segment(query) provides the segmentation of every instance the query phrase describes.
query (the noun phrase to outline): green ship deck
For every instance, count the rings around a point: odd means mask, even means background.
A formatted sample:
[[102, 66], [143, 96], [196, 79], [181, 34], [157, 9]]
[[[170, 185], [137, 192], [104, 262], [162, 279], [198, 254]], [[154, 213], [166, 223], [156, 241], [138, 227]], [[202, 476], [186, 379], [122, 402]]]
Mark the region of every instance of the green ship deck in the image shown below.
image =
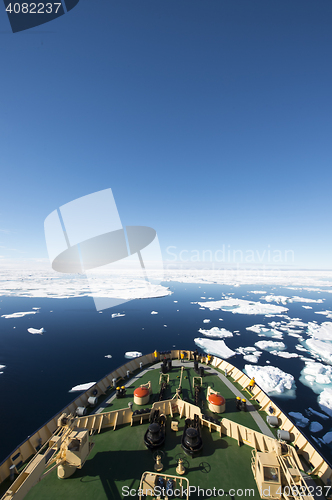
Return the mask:
[[[130, 492], [132, 496], [138, 490], [142, 474], [146, 471], [153, 471], [154, 464], [153, 453], [144, 446], [143, 437], [149, 425], [147, 420], [141, 424], [124, 425], [112, 430], [104, 430], [93, 436], [95, 445], [83, 468], [67, 479], [59, 480], [54, 470], [32, 489], [25, 498], [29, 500], [50, 499], [78, 499], [83, 500], [122, 499]], [[218, 495], [218, 490], [223, 490], [225, 495], [234, 498], [245, 495], [260, 498], [250, 465], [252, 448], [244, 444], [239, 448], [237, 440], [226, 436], [220, 437], [219, 433], [202, 427], [203, 449], [198, 457], [185, 456], [184, 463], [187, 478], [191, 487], [201, 488], [201, 491], [192, 491], [190, 498], [207, 498]], [[238, 389], [217, 370], [207, 366], [203, 380], [203, 413], [218, 419], [227, 418], [259, 432], [265, 431], [272, 436], [271, 432], [253, 406], [248, 401], [248, 412], [236, 411], [235, 400]], [[148, 407], [158, 399], [160, 370], [160, 362], [138, 373], [126, 383], [126, 397], [118, 399], [114, 397], [104, 402], [99, 410], [104, 412], [128, 407], [128, 402], [133, 401], [134, 389], [151, 380], [153, 394], [148, 405], [142, 406], [133, 405], [133, 410]], [[177, 459], [182, 455], [181, 440], [185, 419], [180, 419], [178, 414], [167, 418], [165, 445], [161, 448], [163, 452], [162, 461], [164, 468], [161, 474], [176, 475]], [[184, 365], [184, 372], [182, 380], [182, 398], [191, 402], [194, 398], [192, 378], [198, 375], [193, 371], [193, 362], [186, 362], [182, 365], [179, 361], [174, 361], [164, 399], [172, 399], [179, 384], [180, 368]], [[206, 407], [206, 391], [208, 386], [221, 393], [226, 401], [226, 411], [222, 414], [211, 414]], [[171, 420], [178, 420], [180, 429], [176, 432], [171, 430]]]
[[[164, 494], [147, 496], [156, 500], [175, 498], [207, 499], [213, 497], [237, 498], [248, 497], [262, 498], [261, 485], [266, 483], [265, 468], [272, 470], [271, 463], [277, 464], [283, 488], [296, 483], [306, 488], [307, 481], [316, 476], [323, 485], [332, 479], [331, 469], [295, 426], [257, 385], [250, 394], [246, 389], [250, 379], [227, 361], [214, 357], [211, 364], [207, 367], [205, 355], [200, 357], [200, 366], [205, 366], [202, 380], [194, 370], [193, 353], [187, 350], [188, 358], [183, 364], [179, 359], [181, 351], [172, 351], [166, 356], [172, 358], [172, 369], [165, 375], [161, 375], [161, 361], [156, 362], [152, 354], [130, 361], [107, 376], [81, 395], [12, 453], [0, 467], [0, 473], [6, 474], [0, 485], [0, 496], [5, 500], [83, 499], [90, 500], [138, 498], [141, 479], [146, 472], [153, 473], [158, 453], [164, 468], [156, 473], [159, 477], [172, 476], [175, 480], [173, 497]], [[135, 410], [157, 408], [166, 415], [166, 440], [157, 452], [147, 449], [144, 443], [144, 436], [150, 424], [148, 413], [135, 415]], [[196, 416], [200, 423], [203, 449], [193, 457], [184, 453], [181, 444], [186, 419]], [[266, 412], [272, 410], [280, 428], [291, 432], [294, 446], [286, 446], [275, 439], [276, 429], [272, 430], [266, 423]], [[208, 389], [219, 393], [225, 399], [225, 412], [218, 414], [209, 412], [207, 398]], [[136, 405], [134, 399], [134, 390], [149, 382], [152, 393], [146, 405]], [[303, 496], [285, 495], [284, 491], [279, 495], [270, 494], [266, 498], [284, 498], [288, 500], [303, 500]], [[247, 412], [237, 410], [235, 399], [239, 396], [246, 399]], [[117, 398], [112, 384], [116, 379], [116, 385], [125, 386], [125, 397]], [[161, 378], [165, 381], [165, 377], [169, 379], [161, 402], [159, 398]], [[201, 388], [195, 405], [194, 377], [201, 381]], [[73, 416], [80, 406], [88, 407], [88, 414], [78, 417]], [[91, 396], [98, 395], [99, 406], [92, 408], [89, 404]], [[15, 467], [16, 478], [13, 483], [9, 477], [10, 466]], [[183, 459], [185, 474], [179, 476], [179, 458]], [[155, 478], [149, 475], [145, 477], [145, 486], [152, 483]], [[57, 469], [62, 474], [71, 476], [64, 479], [58, 479]], [[305, 479], [304, 470], [312, 475], [310, 479]], [[304, 500], [315, 500], [309, 494]], [[190, 495], [186, 491], [188, 483]]]

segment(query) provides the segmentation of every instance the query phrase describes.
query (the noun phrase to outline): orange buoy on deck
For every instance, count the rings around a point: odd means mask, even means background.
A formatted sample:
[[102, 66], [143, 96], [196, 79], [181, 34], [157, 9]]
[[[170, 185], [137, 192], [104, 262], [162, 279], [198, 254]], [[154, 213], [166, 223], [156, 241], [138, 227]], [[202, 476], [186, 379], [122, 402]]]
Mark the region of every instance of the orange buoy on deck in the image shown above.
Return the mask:
[[135, 404], [140, 405], [144, 405], [148, 403], [150, 395], [150, 392], [148, 388], [143, 386], [136, 388], [134, 391], [134, 400]]
[[214, 393], [210, 393], [208, 396], [208, 403], [209, 409], [211, 412], [218, 413], [223, 413], [225, 410], [225, 400], [221, 395]]

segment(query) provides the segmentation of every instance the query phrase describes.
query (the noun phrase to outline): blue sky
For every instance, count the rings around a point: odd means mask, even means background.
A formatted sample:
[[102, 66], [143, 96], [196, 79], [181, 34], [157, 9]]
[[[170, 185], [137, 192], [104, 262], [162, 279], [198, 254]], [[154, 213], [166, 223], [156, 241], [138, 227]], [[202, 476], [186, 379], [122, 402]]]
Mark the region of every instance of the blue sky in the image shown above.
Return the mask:
[[56, 208], [80, 196], [111, 187], [124, 225], [148, 225], [157, 230], [164, 258], [173, 260], [166, 248], [178, 255], [184, 249], [188, 259], [194, 250], [203, 258], [203, 250], [210, 250], [212, 255], [223, 248], [257, 253], [292, 250], [294, 258], [282, 263], [291, 267], [332, 268], [331, 205], [331, 172], [332, 4], [330, 0], [298, 0], [273, 2], [269, 0], [82, 0], [71, 12], [52, 22], [28, 31], [12, 34], [4, 9], [0, 15], [1, 107], [0, 255], [3, 259], [47, 258], [43, 226], [45, 217]]

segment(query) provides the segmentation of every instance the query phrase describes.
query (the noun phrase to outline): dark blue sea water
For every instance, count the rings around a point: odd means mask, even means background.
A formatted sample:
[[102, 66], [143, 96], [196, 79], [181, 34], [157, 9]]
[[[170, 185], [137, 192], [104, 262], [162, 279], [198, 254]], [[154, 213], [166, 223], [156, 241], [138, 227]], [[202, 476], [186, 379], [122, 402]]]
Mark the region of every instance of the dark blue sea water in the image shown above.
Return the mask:
[[[332, 308], [331, 294], [293, 290], [282, 287], [264, 287], [253, 285], [238, 287], [214, 285], [171, 283], [163, 283], [173, 291], [172, 295], [160, 298], [131, 301], [119, 307], [98, 313], [95, 309], [93, 299], [86, 297], [65, 299], [0, 297], [0, 315], [18, 312], [31, 311], [33, 307], [40, 307], [38, 313], [20, 318], [0, 318], [0, 364], [6, 365], [0, 377], [1, 408], [0, 417], [0, 462], [21, 442], [79, 394], [67, 392], [77, 384], [97, 381], [117, 367], [125, 363], [124, 352], [134, 350], [140, 351], [144, 354], [157, 350], [167, 350], [173, 347], [195, 349], [194, 337], [204, 337], [198, 332], [199, 328], [211, 329], [215, 325], [232, 331], [239, 330], [241, 335], [224, 339], [231, 349], [242, 346], [253, 346], [256, 341], [265, 339], [245, 329], [249, 326], [277, 321], [284, 318], [267, 318], [263, 315], [243, 315], [230, 312], [201, 310], [198, 305], [190, 302], [202, 301], [201, 297], [220, 299], [223, 294], [234, 293], [233, 297], [259, 301], [261, 295], [249, 293], [250, 290], [265, 290], [269, 294], [325, 299], [323, 304], [310, 304], [313, 309], [304, 309], [301, 303], [290, 303], [288, 314], [291, 318], [300, 318], [305, 322], [311, 321], [324, 322], [326, 318], [313, 312]], [[285, 411], [299, 411], [303, 413], [310, 406], [316, 410], [321, 411], [317, 403], [317, 395], [298, 380], [305, 363], [298, 358], [285, 359], [263, 351], [258, 364], [265, 365], [267, 360], [295, 377], [297, 389], [295, 399], [276, 398], [276, 402]], [[285, 333], [283, 339], [288, 351], [300, 353], [294, 347], [299, 341]], [[318, 417], [310, 417], [324, 424], [324, 430], [314, 436], [319, 437], [331, 429], [331, 419], [324, 421]], [[229, 360], [241, 370], [246, 363], [240, 354]], [[46, 329], [45, 335], [32, 335], [26, 331], [29, 327]], [[332, 463], [332, 450], [324, 444], [320, 451]], [[115, 312], [125, 313], [124, 317], [114, 318], [110, 317]], [[310, 438], [308, 426], [302, 430]], [[212, 321], [207, 324], [202, 323], [206, 317]], [[113, 355], [110, 360], [104, 356], [109, 354]], [[153, 310], [159, 314], [150, 315]]]

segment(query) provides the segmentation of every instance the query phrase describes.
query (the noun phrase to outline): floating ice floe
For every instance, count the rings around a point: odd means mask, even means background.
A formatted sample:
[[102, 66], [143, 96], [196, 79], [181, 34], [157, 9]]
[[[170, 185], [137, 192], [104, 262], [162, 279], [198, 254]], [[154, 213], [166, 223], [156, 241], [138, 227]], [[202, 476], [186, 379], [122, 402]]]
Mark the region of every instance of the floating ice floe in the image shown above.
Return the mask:
[[43, 328], [39, 329], [32, 328], [28, 328], [27, 331], [32, 334], [41, 334], [41, 335], [47, 331]]
[[316, 433], [322, 430], [323, 429], [323, 425], [320, 423], [316, 421], [312, 421], [310, 424], [309, 431], [313, 433]]
[[281, 334], [275, 327], [278, 327], [279, 331], [286, 332], [289, 336], [298, 337], [301, 341], [304, 338], [300, 334], [304, 333], [301, 328], [307, 327], [307, 324], [302, 322], [299, 318], [290, 319], [290, 317], [288, 322], [284, 321], [278, 322], [274, 321], [269, 323], [272, 328], [271, 332], [274, 332], [273, 336], [272, 334], [266, 334], [275, 338], [281, 338], [276, 336]]
[[203, 323], [208, 323], [212, 320], [208, 319], [205, 319], [204, 318]]
[[222, 358], [227, 359], [236, 354], [236, 352], [229, 349], [223, 340], [213, 340], [201, 338], [195, 338], [194, 341], [197, 346], [201, 348], [204, 352], [213, 354]]
[[293, 319], [289, 319], [288, 326], [292, 328], [294, 327], [298, 327], [303, 328], [308, 326], [308, 324], [304, 322], [299, 318], [291, 318]]
[[37, 310], [41, 309], [41, 307], [32, 307], [33, 310]]
[[260, 349], [270, 351], [270, 350], [285, 349], [286, 347], [284, 343], [283, 342], [265, 341], [259, 341], [255, 343], [255, 346], [259, 348]]
[[330, 444], [332, 441], [332, 432], [328, 432], [321, 438], [324, 443], [326, 444]]
[[323, 303], [324, 300], [322, 299], [312, 299], [300, 297], [295, 296], [291, 298], [292, 303], [293, 302], [297, 302], [312, 303]]
[[106, 355], [103, 357], [111, 359], [112, 357], [112, 355], [108, 354], [110, 355]]
[[257, 350], [255, 347], [240, 347], [235, 350], [239, 353], [243, 355], [243, 359], [251, 363], [257, 363], [262, 352]]
[[264, 291], [250, 291], [247, 293], [260, 294], [265, 294], [268, 292]]
[[114, 313], [110, 316], [113, 318], [115, 318], [125, 316], [125, 314], [123, 313]]
[[314, 339], [306, 339], [305, 344], [309, 349], [312, 352], [317, 354], [323, 359], [329, 362], [330, 363], [332, 363], [332, 343], [330, 342], [325, 342], [320, 340]]
[[290, 298], [286, 296], [279, 296], [271, 295], [267, 295], [261, 298], [264, 300], [268, 302], [274, 302], [278, 303], [287, 304], [290, 300]]
[[322, 418], [326, 420], [330, 417], [325, 414], [323, 414], [315, 410], [310, 407], [308, 409], [308, 412], [310, 412], [310, 414], [313, 414]]
[[307, 331], [308, 335], [312, 336], [313, 338], [325, 341], [332, 341], [332, 322], [324, 322], [320, 325], [315, 322], [309, 322]]
[[260, 332], [264, 330], [266, 331], [270, 330], [266, 328], [265, 325], [261, 324], [257, 324], [250, 327], [246, 327], [246, 330], [251, 331], [253, 331], [255, 333], [262, 333]]
[[332, 322], [324, 322], [320, 325], [315, 322], [309, 322], [307, 326], [307, 333], [311, 338], [306, 339], [304, 343], [304, 347], [311, 352], [313, 356], [318, 357], [330, 363], [332, 363]]
[[129, 351], [131, 352], [126, 352], [124, 356], [129, 359], [140, 357], [142, 356], [142, 353], [137, 351]]
[[277, 395], [282, 395], [291, 398], [295, 398], [295, 390], [296, 388], [294, 378], [291, 374], [287, 373], [276, 367], [272, 366], [265, 366], [245, 365], [245, 371], [250, 378], [255, 377], [255, 381], [262, 389], [264, 391], [270, 394]]
[[[303, 305], [302, 308], [308, 309], [312, 309], [312, 307], [311, 306], [307, 306]], [[314, 431], [312, 432], [316, 432], [318, 431]]]
[[233, 337], [233, 333], [223, 328], [214, 327], [208, 330], [205, 330], [201, 328], [197, 331], [202, 334], [209, 337], [220, 338]]
[[263, 341], [259, 341], [254, 344], [260, 349], [269, 351], [272, 355], [274, 355], [285, 358], [293, 358], [298, 357], [300, 356], [296, 353], [286, 352], [283, 351], [286, 347], [284, 343], [283, 342]]
[[315, 314], [319, 314], [324, 315], [328, 318], [326, 319], [332, 319], [332, 312], [327, 310], [325, 311], [315, 311]]
[[284, 338], [283, 337], [283, 333], [274, 328], [267, 328], [263, 325], [259, 324], [249, 327], [246, 327], [246, 330], [251, 331], [258, 334], [258, 336], [265, 336], [280, 339]]
[[236, 298], [230, 298], [212, 302], [197, 302], [202, 307], [207, 308], [211, 310], [218, 310], [229, 311], [233, 313], [246, 314], [253, 315], [259, 314], [264, 315], [268, 314], [275, 315], [284, 312], [288, 311], [288, 309], [284, 307], [270, 304], [263, 304], [259, 302], [255, 302]]
[[318, 398], [318, 403], [321, 409], [326, 413], [331, 416], [332, 416], [332, 389], [330, 388], [325, 388], [321, 393]]
[[176, 300], [172, 301], [175, 303], [178, 303], [178, 301]]
[[309, 361], [305, 365], [301, 372], [299, 379], [303, 384], [311, 388], [316, 394], [320, 394], [324, 389], [332, 383], [332, 368], [330, 365], [326, 365], [319, 362]]
[[85, 391], [87, 390], [95, 384], [97, 382], [89, 382], [91, 383], [80, 384], [76, 386], [73, 387], [69, 392]]
[[303, 346], [301, 344], [297, 344], [295, 347], [296, 349], [304, 352], [308, 352], [308, 349], [307, 349]]
[[[273, 321], [268, 323], [270, 327], [271, 326], [273, 328], [274, 328], [281, 325], [281, 322], [279, 321]], [[266, 325], [255, 325], [258, 327], [264, 326]]]
[[35, 314], [38, 312], [36, 311], [30, 311], [26, 312], [18, 312], [10, 314], [7, 314], [0, 316], [7, 319], [12, 318], [18, 318], [26, 316], [26, 315]]
[[152, 311], [151, 314], [154, 315], [159, 313], [156, 311]]
[[271, 353], [271, 354], [288, 359], [289, 358], [296, 358], [300, 356], [296, 353], [293, 353], [285, 351], [280, 351], [274, 350], [269, 352]]
[[317, 293], [323, 292], [328, 293], [332, 293], [332, 290], [319, 288], [315, 287], [316, 288], [310, 287], [294, 287], [288, 286], [290, 287], [285, 287], [292, 290], [298, 290], [303, 291], [303, 290], [311, 292], [319, 292]]
[[297, 427], [304, 427], [309, 424], [309, 419], [303, 416], [302, 413], [298, 412], [289, 412], [288, 414], [295, 419], [296, 422], [295, 423]]
[[257, 363], [259, 361], [259, 357], [257, 355], [253, 354], [248, 354], [243, 356], [243, 359], [250, 363]]
[[312, 299], [300, 297], [297, 296], [291, 297], [279, 295], [279, 296], [272, 295], [268, 295], [264, 297], [262, 297], [262, 300], [266, 300], [268, 302], [273, 302], [285, 304], [290, 303], [296, 302], [311, 303], [321, 303], [324, 301], [321, 299]]

